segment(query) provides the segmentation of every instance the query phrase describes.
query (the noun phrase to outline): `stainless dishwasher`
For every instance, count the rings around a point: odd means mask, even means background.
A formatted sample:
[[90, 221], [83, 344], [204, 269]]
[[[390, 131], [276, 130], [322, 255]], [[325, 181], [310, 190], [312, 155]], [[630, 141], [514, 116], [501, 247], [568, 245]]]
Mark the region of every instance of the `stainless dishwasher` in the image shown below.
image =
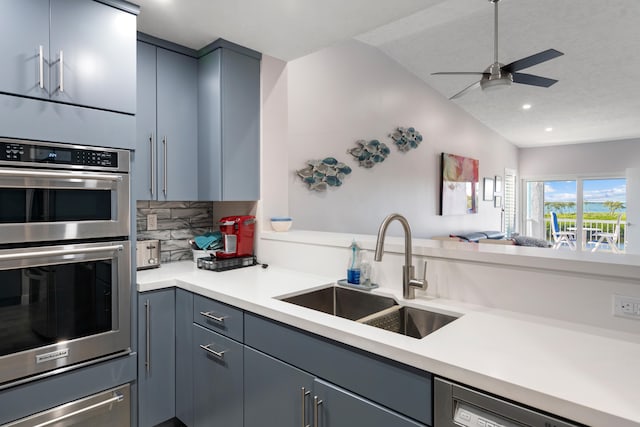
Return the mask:
[[583, 425], [570, 423], [507, 401], [488, 395], [436, 377], [434, 384], [434, 427], [578, 427]]

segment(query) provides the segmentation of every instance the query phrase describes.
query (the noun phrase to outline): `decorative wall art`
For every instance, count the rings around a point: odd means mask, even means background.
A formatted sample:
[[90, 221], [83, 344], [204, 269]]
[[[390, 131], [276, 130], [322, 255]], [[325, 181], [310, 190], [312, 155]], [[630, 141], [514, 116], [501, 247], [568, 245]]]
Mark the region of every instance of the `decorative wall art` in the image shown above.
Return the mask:
[[487, 177], [483, 178], [483, 200], [486, 201], [493, 201], [494, 193], [494, 182], [492, 178], [485, 178]]
[[370, 141], [360, 140], [356, 141], [356, 147], [346, 151], [358, 160], [361, 167], [367, 168], [371, 168], [377, 164], [383, 162], [390, 153], [390, 150], [387, 145], [374, 139]]
[[494, 178], [495, 184], [494, 195], [502, 195], [502, 176], [500, 176], [496, 175]]
[[441, 166], [442, 170], [441, 183], [441, 215], [453, 215], [477, 213], [478, 204], [479, 168], [479, 161], [475, 159], [465, 157], [446, 153], [442, 153], [441, 158]]
[[297, 175], [307, 184], [309, 190], [320, 191], [326, 191], [328, 187], [339, 187], [342, 185], [344, 178], [353, 171], [350, 167], [332, 157], [328, 157], [321, 160], [311, 160], [307, 162], [307, 167], [296, 171]]
[[494, 199], [494, 207], [497, 208], [501, 208], [502, 206], [502, 196], [500, 196], [496, 195]]
[[422, 141], [423, 138], [421, 134], [412, 127], [407, 128], [397, 127], [393, 133], [389, 135], [396, 145], [401, 152], [406, 152], [412, 149], [417, 148]]

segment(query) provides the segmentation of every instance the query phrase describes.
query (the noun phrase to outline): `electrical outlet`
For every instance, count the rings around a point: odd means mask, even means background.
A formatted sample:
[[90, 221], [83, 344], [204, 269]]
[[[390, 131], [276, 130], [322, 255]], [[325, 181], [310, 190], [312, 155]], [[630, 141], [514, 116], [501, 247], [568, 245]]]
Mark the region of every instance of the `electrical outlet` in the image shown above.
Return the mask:
[[615, 316], [635, 319], [640, 320], [640, 298], [627, 296], [617, 295], [613, 295], [613, 315]]
[[147, 217], [147, 231], [152, 231], [157, 230], [157, 214], [148, 214]]

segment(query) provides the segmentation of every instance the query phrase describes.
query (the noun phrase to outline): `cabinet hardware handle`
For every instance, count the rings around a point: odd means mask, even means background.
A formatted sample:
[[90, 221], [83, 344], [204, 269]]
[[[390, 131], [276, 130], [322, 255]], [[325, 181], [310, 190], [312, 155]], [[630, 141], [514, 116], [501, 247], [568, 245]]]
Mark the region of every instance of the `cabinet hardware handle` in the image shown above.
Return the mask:
[[150, 151], [150, 192], [152, 199], [155, 195], [155, 178], [156, 174], [155, 167], [155, 160], [154, 162], [155, 157], [154, 153], [155, 149], [154, 144], [154, 136], [153, 132], [149, 135]]
[[167, 190], [168, 184], [167, 186], [168, 178], [167, 176], [168, 172], [168, 141], [166, 136], [163, 137], [164, 160], [164, 167], [163, 188], [163, 192], [166, 198], [167, 194]]
[[6, 261], [15, 259], [20, 260], [27, 258], [42, 258], [44, 257], [85, 254], [122, 251], [124, 249], [124, 245], [112, 245], [108, 246], [104, 246], [88, 248], [65, 249], [61, 250], [36, 250], [29, 252], [4, 254], [0, 255], [0, 261]]
[[60, 93], [64, 93], [64, 61], [63, 50], [60, 50], [59, 57], [59, 89]]
[[219, 323], [224, 323], [224, 320], [229, 316], [216, 316], [212, 313], [214, 312], [200, 312], [201, 315], [207, 318], [215, 321]]
[[319, 421], [319, 406], [324, 402], [317, 397], [319, 396], [314, 396], [314, 427], [320, 427]]
[[106, 400], [77, 410], [72, 412], [36, 425], [33, 427], [44, 427], [59, 423], [59, 422], [93, 410], [114, 403], [118, 403], [124, 401], [124, 397], [121, 393], [114, 392], [114, 396]]
[[149, 373], [151, 368], [150, 351], [151, 351], [150, 346], [150, 311], [151, 309], [149, 300], [146, 300], [145, 304], [145, 317], [146, 321], [145, 340], [146, 351], [145, 358], [145, 364], [146, 372]]
[[302, 427], [310, 427], [310, 425], [306, 423], [306, 402], [307, 396], [309, 396], [311, 392], [306, 390], [305, 387], [301, 387], [301, 404], [302, 424], [301, 422]]
[[227, 351], [228, 350], [223, 350], [219, 352], [212, 349], [211, 346], [214, 344], [208, 344], [206, 345], [199, 345], [200, 348], [222, 360], [224, 360], [224, 355]]
[[43, 51], [43, 47], [41, 44], [39, 47], [39, 85], [40, 89], [44, 89], [44, 64]]

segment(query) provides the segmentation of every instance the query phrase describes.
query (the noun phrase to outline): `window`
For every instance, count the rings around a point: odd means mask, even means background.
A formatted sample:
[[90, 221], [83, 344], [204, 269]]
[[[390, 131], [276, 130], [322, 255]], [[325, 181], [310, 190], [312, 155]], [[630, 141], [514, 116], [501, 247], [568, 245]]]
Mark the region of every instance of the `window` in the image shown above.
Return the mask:
[[[616, 253], [624, 251], [625, 236], [627, 183], [625, 178], [579, 178], [570, 180], [525, 180], [524, 185], [525, 190], [524, 229], [524, 234], [552, 241], [550, 230], [550, 216], [552, 211], [558, 215], [558, 224], [560, 231], [571, 231], [575, 233], [577, 242], [576, 247], [581, 250], [602, 250]], [[603, 244], [596, 244], [603, 233], [618, 234]], [[620, 227], [616, 226], [620, 215]], [[615, 249], [611, 244], [615, 240]]]

